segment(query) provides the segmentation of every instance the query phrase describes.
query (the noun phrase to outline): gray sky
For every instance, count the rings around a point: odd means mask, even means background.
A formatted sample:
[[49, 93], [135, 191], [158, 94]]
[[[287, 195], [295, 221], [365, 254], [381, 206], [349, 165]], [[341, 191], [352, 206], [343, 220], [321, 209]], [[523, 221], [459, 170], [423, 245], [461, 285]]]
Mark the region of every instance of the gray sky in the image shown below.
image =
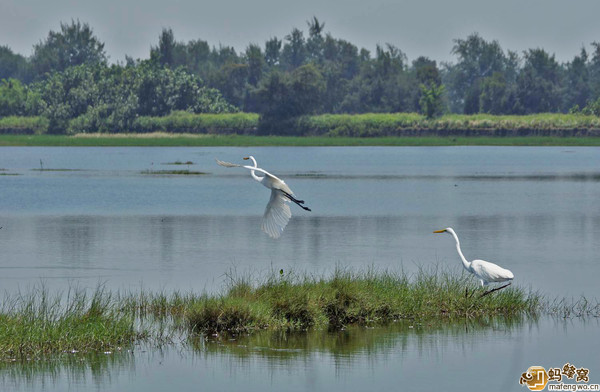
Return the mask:
[[295, 27], [307, 32], [306, 21], [315, 16], [325, 24], [325, 31], [372, 51], [377, 43], [391, 43], [401, 49], [411, 61], [422, 55], [438, 61], [456, 61], [450, 53], [455, 38], [464, 38], [471, 33], [478, 32], [485, 40], [498, 40], [504, 50], [520, 51], [540, 47], [556, 55], [558, 62], [569, 61], [585, 46], [589, 50], [591, 41], [600, 41], [600, 0], [301, 0], [93, 0], [0, 0], [0, 45], [7, 45], [15, 52], [28, 56], [32, 53], [33, 45], [46, 38], [50, 30], [59, 31], [59, 24], [74, 19], [89, 23], [98, 38], [103, 42], [112, 62], [124, 60], [126, 54], [136, 58], [148, 58], [151, 44], [156, 46], [162, 27], [172, 27], [177, 41], [206, 40], [212, 46], [225, 45], [234, 46], [238, 52], [244, 50], [249, 43], [256, 43], [263, 47], [266, 40], [274, 36], [281, 39]]

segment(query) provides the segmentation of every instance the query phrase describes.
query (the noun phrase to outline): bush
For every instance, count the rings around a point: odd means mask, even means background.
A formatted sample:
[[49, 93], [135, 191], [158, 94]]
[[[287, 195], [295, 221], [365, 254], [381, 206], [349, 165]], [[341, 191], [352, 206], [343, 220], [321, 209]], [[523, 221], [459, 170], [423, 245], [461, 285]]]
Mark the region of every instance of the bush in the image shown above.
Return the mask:
[[44, 117], [39, 116], [33, 117], [26, 117], [10, 116], [8, 117], [0, 117], [0, 134], [43, 134], [47, 133], [49, 126], [49, 120]]

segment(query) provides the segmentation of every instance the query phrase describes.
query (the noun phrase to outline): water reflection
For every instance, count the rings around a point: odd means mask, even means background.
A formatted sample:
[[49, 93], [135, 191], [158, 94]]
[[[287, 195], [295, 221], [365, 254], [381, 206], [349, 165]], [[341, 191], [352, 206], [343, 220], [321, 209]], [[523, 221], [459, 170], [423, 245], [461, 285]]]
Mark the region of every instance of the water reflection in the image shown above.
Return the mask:
[[468, 259], [481, 258], [504, 265], [515, 273], [515, 283], [554, 296], [598, 296], [600, 292], [595, 277], [600, 270], [596, 255], [600, 252], [600, 215], [591, 212], [571, 213], [557, 209], [551, 214], [487, 214], [374, 216], [294, 216], [280, 240], [274, 242], [260, 231], [260, 216], [206, 216], [202, 215], [118, 216], [63, 215], [55, 216], [9, 217], [3, 219], [0, 240], [3, 250], [0, 279], [1, 287], [9, 292], [45, 281], [48, 289], [63, 289], [74, 281], [79, 285], [94, 287], [101, 281], [110, 289], [135, 289], [140, 286], [150, 290], [219, 291], [223, 286], [226, 273], [232, 269], [259, 276], [280, 268], [326, 275], [339, 265], [358, 270], [367, 268], [403, 270], [409, 273], [416, 272], [420, 266], [443, 264], [460, 273], [461, 267], [451, 240], [431, 235], [432, 230], [453, 226], [459, 234], [465, 255]]
[[100, 388], [111, 385], [115, 374], [126, 372], [135, 372], [135, 357], [132, 352], [124, 351], [116, 353], [102, 353], [86, 355], [68, 354], [42, 360], [13, 363], [0, 362], [0, 390], [7, 391], [42, 390], [60, 390], [65, 387], [65, 383], [73, 386], [77, 391], [77, 386], [92, 384]]
[[[495, 318], [468, 319], [452, 321], [435, 321], [423, 322], [399, 321], [390, 325], [370, 328], [364, 327], [349, 327], [341, 331], [278, 332], [264, 331], [250, 334], [232, 335], [228, 334], [220, 337], [207, 337], [200, 336], [190, 338], [192, 346], [198, 353], [227, 354], [242, 359], [258, 357], [276, 364], [305, 357], [314, 356], [316, 352], [330, 355], [336, 361], [341, 360], [347, 365], [354, 360], [360, 360], [361, 356], [384, 356], [390, 352], [405, 352], [410, 349], [415, 350], [421, 355], [430, 357], [446, 349], [448, 344], [473, 344], [473, 334], [480, 339], [488, 334], [508, 334], [525, 326], [529, 328], [536, 327], [537, 318], [511, 317], [513, 318], [495, 317]], [[463, 351], [467, 352], [472, 348], [463, 347]]]
[[459, 321], [455, 323], [417, 323], [403, 322], [371, 329], [357, 327], [338, 332], [317, 331], [302, 333], [259, 332], [248, 336], [232, 336], [206, 340], [194, 338], [160, 348], [149, 346], [136, 347], [134, 351], [86, 357], [69, 356], [33, 363], [0, 363], [0, 389], [14, 391], [56, 391], [75, 390], [130, 391], [197, 390], [235, 390], [258, 391], [283, 389], [295, 391], [315, 390], [358, 391], [402, 386], [411, 390], [424, 391], [435, 389], [478, 391], [486, 384], [486, 390], [517, 390], [519, 375], [532, 364], [557, 367], [568, 361], [592, 369], [599, 369], [600, 359], [596, 354], [600, 344], [596, 338], [600, 320], [543, 318], [537, 320], [520, 318]]

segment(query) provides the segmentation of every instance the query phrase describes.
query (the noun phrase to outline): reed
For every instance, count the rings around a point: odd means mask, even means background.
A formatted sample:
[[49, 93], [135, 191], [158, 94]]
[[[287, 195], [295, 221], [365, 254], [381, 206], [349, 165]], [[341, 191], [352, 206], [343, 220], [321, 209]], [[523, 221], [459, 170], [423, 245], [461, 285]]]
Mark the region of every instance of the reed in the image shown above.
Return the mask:
[[3, 299], [0, 317], [0, 360], [30, 360], [53, 354], [117, 351], [123, 347], [132, 344], [138, 335], [133, 326], [133, 318], [129, 315], [116, 312], [116, 303], [110, 294], [100, 287], [90, 294], [83, 290], [71, 289], [64, 295], [60, 294], [52, 295], [44, 287], [38, 287], [25, 294], [20, 294]]
[[[305, 330], [311, 328], [341, 329], [348, 325], [380, 325], [400, 320], [454, 319], [502, 316], [510, 317], [537, 313], [543, 301], [541, 296], [512, 286], [488, 296], [480, 297], [480, 292], [466, 274], [459, 275], [436, 269], [428, 270], [422, 269], [412, 277], [402, 273], [366, 271], [358, 273], [339, 269], [329, 278], [291, 273], [271, 275], [261, 283], [253, 285], [244, 279], [233, 279], [226, 293], [217, 297], [208, 297], [195, 303], [184, 315], [191, 330], [204, 333], [235, 332], [263, 329]], [[472, 292], [466, 292], [467, 286]]]
[[591, 301], [583, 297], [576, 300], [558, 299], [549, 301], [538, 293], [525, 290], [515, 285], [482, 297], [483, 290], [469, 275], [436, 266], [419, 269], [414, 275], [400, 271], [378, 271], [371, 268], [360, 272], [338, 267], [330, 276], [319, 276], [291, 271], [273, 272], [265, 276], [252, 278], [230, 273], [222, 292], [215, 294], [148, 292], [111, 293], [100, 287], [90, 292], [73, 288], [64, 293], [51, 294], [43, 287], [32, 288], [28, 293], [6, 296], [0, 309], [0, 361], [24, 361], [52, 356], [91, 355], [97, 353], [133, 350], [133, 343], [145, 343], [160, 346], [177, 343], [199, 335], [206, 336], [264, 331], [279, 332], [333, 330], [344, 330], [350, 327], [383, 326], [398, 322], [407, 325], [452, 325], [465, 322], [486, 325], [491, 320], [515, 320], [536, 319], [543, 314], [564, 318], [600, 316], [600, 306], [597, 300]]

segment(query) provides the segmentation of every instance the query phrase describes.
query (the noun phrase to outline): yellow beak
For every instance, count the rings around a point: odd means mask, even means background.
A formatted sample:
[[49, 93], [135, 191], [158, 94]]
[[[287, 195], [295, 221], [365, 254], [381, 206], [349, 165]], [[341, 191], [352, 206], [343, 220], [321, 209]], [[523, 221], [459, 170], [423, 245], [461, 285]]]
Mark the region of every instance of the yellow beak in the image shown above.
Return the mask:
[[443, 233], [447, 231], [444, 229], [443, 230], [439, 230], [432, 232], [435, 233]]
[[244, 157], [243, 160], [249, 160], [249, 157]]

